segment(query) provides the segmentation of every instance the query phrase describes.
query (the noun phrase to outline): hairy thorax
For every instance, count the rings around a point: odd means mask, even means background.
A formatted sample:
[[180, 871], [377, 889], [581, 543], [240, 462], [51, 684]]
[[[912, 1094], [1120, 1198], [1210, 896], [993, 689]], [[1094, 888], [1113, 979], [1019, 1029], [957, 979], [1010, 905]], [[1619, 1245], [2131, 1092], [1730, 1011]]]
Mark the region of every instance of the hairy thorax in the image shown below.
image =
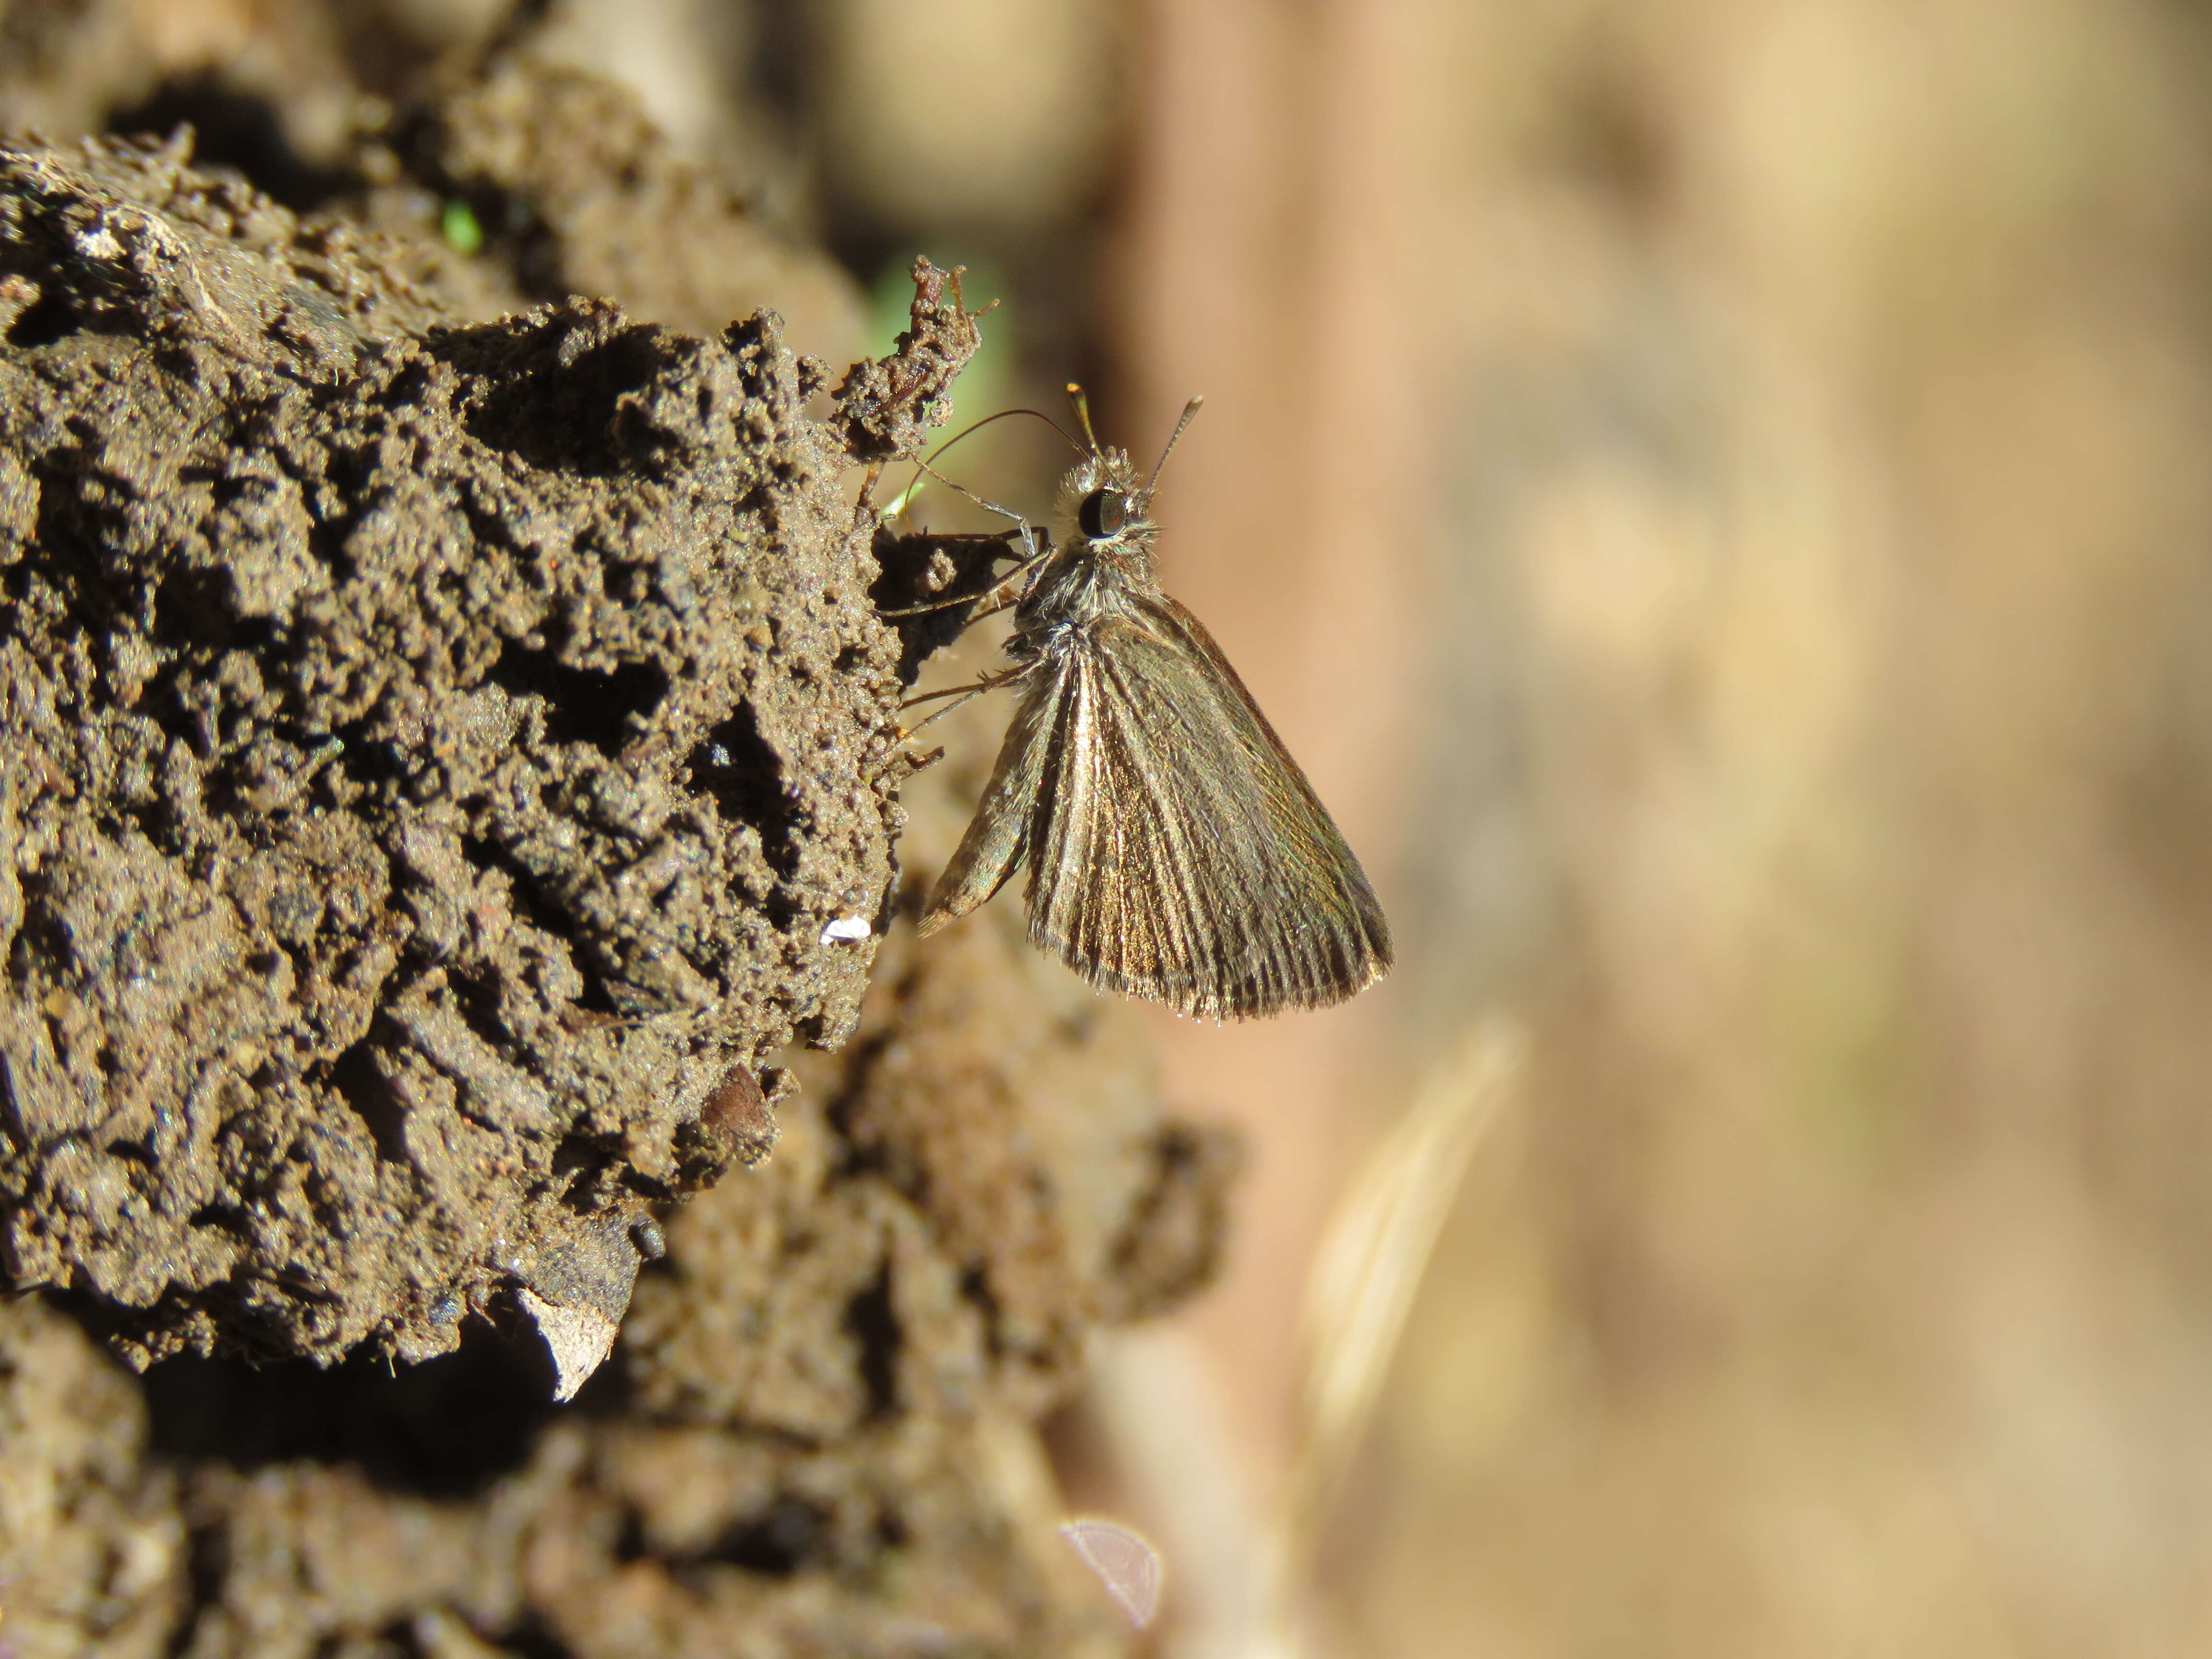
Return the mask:
[[1015, 633], [1008, 646], [1011, 655], [1036, 659], [1071, 647], [1075, 637], [1108, 622], [1135, 616], [1140, 594], [1152, 591], [1149, 558], [1142, 541], [1127, 537], [1109, 544], [1088, 544], [1079, 541], [1049, 556], [1017, 610]]

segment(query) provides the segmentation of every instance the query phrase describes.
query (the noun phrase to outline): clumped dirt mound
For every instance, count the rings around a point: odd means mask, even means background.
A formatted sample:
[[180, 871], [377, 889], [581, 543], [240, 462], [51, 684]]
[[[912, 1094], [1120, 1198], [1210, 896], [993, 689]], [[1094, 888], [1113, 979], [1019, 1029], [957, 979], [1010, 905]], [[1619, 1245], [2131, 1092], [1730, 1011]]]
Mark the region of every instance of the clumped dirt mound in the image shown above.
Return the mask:
[[511, 1291], [619, 1316], [643, 1206], [680, 1185], [678, 1133], [720, 1079], [799, 1037], [834, 1044], [851, 1028], [874, 946], [823, 934], [830, 922], [888, 919], [899, 645], [867, 604], [872, 528], [840, 486], [851, 444], [897, 451], [975, 342], [974, 325], [933, 272], [896, 372], [872, 369], [819, 421], [803, 410], [825, 371], [785, 351], [768, 316], [706, 342], [631, 321], [611, 301], [571, 300], [483, 325], [442, 326], [434, 303], [382, 272], [371, 245], [189, 169], [179, 149], [1, 151], [0, 547], [8, 601], [0, 633], [0, 830], [14, 856], [0, 872], [1, 1202], [9, 1280], [85, 1291], [112, 1310], [112, 1338], [136, 1360], [220, 1343], [327, 1359], [368, 1344], [411, 1361], [451, 1348], [462, 1320]]
[[70, 1322], [33, 1298], [0, 1304], [0, 1645], [14, 1659], [99, 1652], [127, 1656], [162, 1654], [187, 1601], [177, 1483], [173, 1471], [148, 1458], [149, 1419], [138, 1386]]
[[[782, 348], [764, 296], [825, 343], [857, 330], [858, 298], [830, 266], [672, 155], [612, 88], [533, 61], [527, 38], [474, 70], [454, 69], [319, 176], [318, 211], [299, 219], [177, 143], [9, 149], [0, 165], [0, 1290], [66, 1287], [0, 1301], [0, 1655], [217, 1658], [1118, 1654], [1119, 1619], [1051, 1530], [1060, 1514], [1033, 1424], [1067, 1389], [1091, 1328], [1164, 1310], [1204, 1284], [1220, 1251], [1231, 1143], [1159, 1111], [1139, 1022], [1030, 949], [1011, 904], [918, 945], [906, 921], [957, 836], [995, 751], [989, 711], [944, 722], [948, 761], [911, 779], [891, 736], [902, 684], [959, 629], [957, 609], [882, 625], [874, 611], [975, 586], [988, 546], [890, 539], [840, 486], [839, 468], [912, 452], [975, 337], [954, 291], [927, 270], [901, 351], [839, 380]], [[149, 97], [124, 11], [92, 0], [21, 75], [0, 63], [0, 117], [42, 88], [48, 125]], [[309, 52], [258, 71], [303, 108], [346, 91], [344, 68]], [[488, 233], [475, 258], [428, 234], [459, 198]], [[258, 140], [226, 152], [259, 179], [301, 173]], [[621, 1338], [571, 1407], [552, 1402], [620, 1325]], [[231, 110], [238, 88], [195, 78], [192, 107]]]
[[[631, 97], [611, 82], [544, 60], [526, 44], [394, 121], [360, 153], [365, 184], [343, 206], [353, 217], [397, 228], [428, 228], [448, 201], [468, 203], [487, 244], [475, 260], [433, 250], [437, 280], [464, 306], [555, 297], [570, 292], [618, 295], [631, 310], [689, 331], [711, 335], [732, 318], [773, 304], [796, 346], [841, 364], [860, 355], [865, 342], [848, 277], [825, 256], [782, 233], [710, 173], [672, 154]], [[486, 272], [503, 276], [505, 293], [483, 281]]]
[[919, 946], [895, 933], [856, 1039], [840, 1057], [806, 1055], [775, 1156], [670, 1213], [665, 1257], [645, 1269], [616, 1355], [571, 1411], [551, 1407], [532, 1349], [475, 1326], [459, 1352], [395, 1373], [364, 1358], [328, 1370], [179, 1358], [133, 1385], [69, 1322], [31, 1298], [0, 1310], [0, 1556], [7, 1632], [22, 1659], [74, 1654], [295, 1659], [324, 1653], [478, 1659], [489, 1651], [607, 1659], [854, 1655], [1109, 1655], [1123, 1651], [1117, 1617], [1053, 1533], [1060, 1514], [1030, 1422], [1070, 1382], [1087, 1328], [1159, 1310], [1204, 1282], [1219, 1250], [1229, 1143], [1158, 1114], [1135, 1024], [1030, 950], [1012, 907]]

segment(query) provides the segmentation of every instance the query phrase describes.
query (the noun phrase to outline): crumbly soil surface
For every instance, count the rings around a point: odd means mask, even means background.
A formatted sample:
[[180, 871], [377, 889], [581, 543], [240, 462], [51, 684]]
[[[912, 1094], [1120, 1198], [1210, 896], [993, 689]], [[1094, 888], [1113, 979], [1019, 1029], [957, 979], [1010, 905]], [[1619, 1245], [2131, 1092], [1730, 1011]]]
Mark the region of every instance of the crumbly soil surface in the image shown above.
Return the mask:
[[[0, 1653], [240, 1655], [1056, 1653], [1119, 1650], [1105, 1605], [1064, 1550], [1033, 1421], [1066, 1389], [1088, 1329], [1173, 1306], [1212, 1270], [1233, 1148], [1159, 1112], [1133, 1024], [1027, 948], [1007, 906], [915, 947], [896, 837], [929, 874], [956, 838], [989, 749], [908, 780], [896, 705], [957, 614], [889, 627], [876, 615], [972, 568], [976, 550], [893, 546], [854, 495], [855, 467], [914, 453], [977, 334], [952, 282], [919, 266], [913, 326], [893, 356], [845, 373], [794, 353], [760, 300], [787, 283], [826, 339], [858, 308], [829, 270], [667, 154], [614, 89], [510, 51], [439, 87], [343, 191], [303, 218], [174, 142], [6, 142], [0, 150]], [[516, 232], [471, 260], [416, 234], [452, 191]], [[532, 130], [550, 107], [601, 112], [553, 173]], [[727, 259], [641, 262], [634, 249], [655, 214]], [[609, 298], [562, 297], [494, 315], [582, 274]]]
[[191, 173], [179, 148], [0, 150], [0, 251], [13, 318], [0, 368], [0, 710], [1, 937], [4, 937], [0, 1259], [12, 1285], [79, 1291], [113, 1310], [110, 1338], [137, 1360], [220, 1346], [330, 1359], [366, 1346], [412, 1361], [452, 1349], [462, 1322], [517, 1285], [571, 1304], [563, 1278], [634, 1274], [641, 1207], [683, 1184], [678, 1134], [724, 1074], [800, 1038], [835, 1046], [851, 1029], [874, 948], [824, 930], [889, 921], [898, 638], [870, 615], [870, 531], [841, 482], [859, 442], [895, 452], [975, 341], [945, 278], [929, 271], [909, 356], [856, 374], [824, 422], [803, 409], [827, 372], [793, 357], [765, 314], [706, 341], [631, 319], [611, 301], [572, 299], [484, 325], [452, 325], [337, 226], [308, 228], [242, 187]]
[[774, 1157], [661, 1213], [665, 1253], [644, 1268], [615, 1354], [570, 1408], [550, 1404], [546, 1357], [517, 1328], [471, 1324], [456, 1353], [394, 1371], [363, 1355], [330, 1368], [183, 1357], [132, 1378], [64, 1310], [33, 1297], [0, 1306], [0, 1634], [22, 1659], [55, 1656], [577, 1656], [579, 1659], [939, 1654], [1103, 1656], [1124, 1650], [1117, 1618], [1053, 1531], [1061, 1516], [1032, 1425], [1069, 1384], [1087, 1329], [1172, 1307], [1213, 1271], [1234, 1149], [1221, 1137], [1158, 1115], [1145, 1050], [1121, 1015], [1029, 949], [1014, 915], [989, 914], [920, 948], [894, 934], [856, 1039], [841, 1056], [800, 1055]]

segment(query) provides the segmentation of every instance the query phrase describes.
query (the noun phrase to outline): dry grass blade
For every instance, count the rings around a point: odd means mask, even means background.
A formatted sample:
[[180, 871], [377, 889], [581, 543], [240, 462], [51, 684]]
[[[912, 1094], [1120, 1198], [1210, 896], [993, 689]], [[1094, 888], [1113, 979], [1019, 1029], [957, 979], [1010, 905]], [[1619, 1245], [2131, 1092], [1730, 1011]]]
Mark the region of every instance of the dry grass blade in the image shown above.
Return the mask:
[[1307, 1369], [1304, 1402], [1304, 1439], [1282, 1510], [1274, 1583], [1276, 1607], [1289, 1612], [1284, 1597], [1301, 1580], [1316, 1528], [1368, 1425], [1434, 1244], [1475, 1149], [1503, 1108], [1525, 1062], [1528, 1043], [1519, 1021], [1494, 1015], [1478, 1023], [1455, 1049], [1428, 1069], [1402, 1119], [1369, 1158], [1334, 1213], [1308, 1279], [1304, 1314]]

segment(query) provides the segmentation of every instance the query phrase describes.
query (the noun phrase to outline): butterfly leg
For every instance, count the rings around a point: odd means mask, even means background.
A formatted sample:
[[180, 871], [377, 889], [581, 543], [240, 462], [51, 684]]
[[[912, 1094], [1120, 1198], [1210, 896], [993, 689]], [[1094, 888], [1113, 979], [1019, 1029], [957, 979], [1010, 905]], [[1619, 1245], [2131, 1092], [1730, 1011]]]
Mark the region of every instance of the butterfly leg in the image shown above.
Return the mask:
[[947, 697], [957, 699], [920, 720], [900, 734], [903, 739], [974, 697], [1014, 683], [1032, 672], [1034, 665], [1022, 664], [971, 683], [910, 697], [901, 705], [903, 708]]
[[971, 621], [994, 614], [1012, 602], [1013, 592], [1019, 580], [1034, 568], [1042, 553], [1030, 538], [1024, 538], [1025, 553], [1016, 556], [1018, 560], [1012, 568], [980, 593], [950, 597], [916, 606], [878, 611], [879, 618], [897, 619], [922, 615], [969, 603], [981, 604], [989, 600], [988, 607], [976, 612]]
[[[1036, 533], [1024, 515], [1012, 508], [981, 496], [975, 492], [939, 472], [927, 462], [916, 462], [919, 471], [954, 490], [985, 510], [1012, 520], [1018, 527], [1015, 532], [1028, 544]], [[895, 510], [902, 511], [912, 494], [911, 489], [894, 506]], [[896, 516], [894, 512], [887, 512], [885, 516]]]

